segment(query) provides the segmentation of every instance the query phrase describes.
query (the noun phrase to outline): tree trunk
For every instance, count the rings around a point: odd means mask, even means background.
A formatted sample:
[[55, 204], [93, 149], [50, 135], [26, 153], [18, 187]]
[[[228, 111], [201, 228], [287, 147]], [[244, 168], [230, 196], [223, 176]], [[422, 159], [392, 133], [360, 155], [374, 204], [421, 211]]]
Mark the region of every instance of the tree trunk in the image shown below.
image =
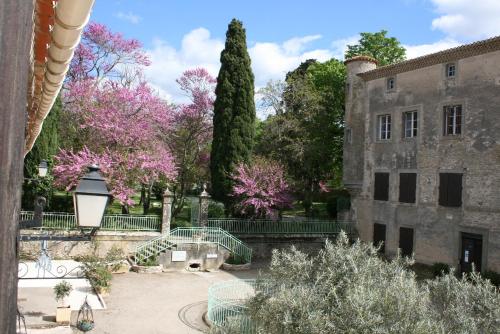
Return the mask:
[[28, 90], [28, 81], [30, 53], [33, 31], [33, 1], [3, 0], [0, 3], [0, 72], [3, 76], [0, 85], [0, 220], [0, 333], [11, 334], [16, 333], [17, 291], [18, 274], [17, 239], [21, 199], [21, 191], [23, 179], [23, 153], [25, 134], [25, 125]]
[[122, 205], [122, 214], [129, 214], [129, 209], [128, 205]]

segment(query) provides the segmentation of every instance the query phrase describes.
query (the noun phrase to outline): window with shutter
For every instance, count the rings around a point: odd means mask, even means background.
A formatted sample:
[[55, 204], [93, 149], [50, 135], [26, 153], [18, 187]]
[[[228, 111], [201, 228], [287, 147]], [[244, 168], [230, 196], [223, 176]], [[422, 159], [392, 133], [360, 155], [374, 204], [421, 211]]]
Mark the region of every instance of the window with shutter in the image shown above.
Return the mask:
[[377, 223], [374, 224], [373, 245], [377, 246], [381, 245], [379, 252], [383, 254], [385, 253], [386, 232], [386, 225]]
[[399, 197], [399, 201], [405, 203], [415, 203], [416, 197], [416, 173], [400, 173]]
[[412, 255], [413, 251], [413, 240], [414, 230], [411, 228], [401, 227], [400, 230], [399, 243], [399, 247], [401, 250], [401, 255], [404, 256], [410, 257]]
[[387, 201], [388, 201], [389, 197], [389, 173], [375, 173], [374, 192], [374, 200]]
[[439, 196], [439, 205], [449, 207], [460, 207], [462, 204], [462, 174], [458, 173], [440, 173]]

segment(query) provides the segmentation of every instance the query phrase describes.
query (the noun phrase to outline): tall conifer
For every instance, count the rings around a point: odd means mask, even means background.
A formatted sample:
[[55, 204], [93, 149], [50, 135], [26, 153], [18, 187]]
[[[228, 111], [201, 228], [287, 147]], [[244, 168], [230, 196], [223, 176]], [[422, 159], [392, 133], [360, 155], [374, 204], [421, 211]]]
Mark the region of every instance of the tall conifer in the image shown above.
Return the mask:
[[213, 138], [210, 164], [212, 187], [212, 194], [215, 199], [228, 203], [233, 184], [231, 174], [238, 163], [249, 161], [251, 157], [254, 137], [255, 108], [254, 99], [254, 76], [251, 69], [251, 61], [247, 51], [246, 34], [241, 21], [233, 19], [227, 29], [225, 48], [221, 54], [221, 67], [217, 79], [216, 98], [214, 106], [213, 129]]

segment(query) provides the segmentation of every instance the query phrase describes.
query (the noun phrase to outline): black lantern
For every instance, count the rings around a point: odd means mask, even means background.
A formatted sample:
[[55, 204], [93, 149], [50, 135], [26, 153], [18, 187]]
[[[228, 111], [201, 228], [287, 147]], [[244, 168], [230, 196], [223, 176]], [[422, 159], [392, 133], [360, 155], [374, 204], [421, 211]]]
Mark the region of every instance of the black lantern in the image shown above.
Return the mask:
[[42, 160], [39, 165], [38, 168], [38, 175], [43, 178], [44, 176], [45, 178], [48, 172], [48, 164], [46, 160]]
[[80, 181], [73, 194], [75, 214], [77, 225], [82, 228], [91, 228], [96, 229], [100, 227], [105, 210], [111, 196], [108, 190], [104, 179], [99, 172], [99, 169], [97, 165], [93, 165], [89, 167], [89, 171]]
[[94, 327], [93, 311], [87, 301], [87, 297], [86, 297], [84, 302], [81, 307], [78, 313], [77, 320], [77, 328], [83, 332], [87, 332], [93, 329]]

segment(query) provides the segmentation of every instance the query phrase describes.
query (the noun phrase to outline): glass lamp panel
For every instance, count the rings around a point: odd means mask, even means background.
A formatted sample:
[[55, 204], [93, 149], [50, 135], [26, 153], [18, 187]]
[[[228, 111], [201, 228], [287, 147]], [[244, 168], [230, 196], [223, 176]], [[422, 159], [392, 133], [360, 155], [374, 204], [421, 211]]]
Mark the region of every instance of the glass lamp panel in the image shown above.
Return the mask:
[[48, 170], [48, 168], [46, 167], [39, 167], [38, 169], [38, 173], [40, 177], [46, 177]]
[[100, 227], [102, 220], [106, 207], [108, 200], [107, 196], [92, 195], [80, 194], [76, 194], [76, 214], [78, 218], [77, 224], [81, 227]]

